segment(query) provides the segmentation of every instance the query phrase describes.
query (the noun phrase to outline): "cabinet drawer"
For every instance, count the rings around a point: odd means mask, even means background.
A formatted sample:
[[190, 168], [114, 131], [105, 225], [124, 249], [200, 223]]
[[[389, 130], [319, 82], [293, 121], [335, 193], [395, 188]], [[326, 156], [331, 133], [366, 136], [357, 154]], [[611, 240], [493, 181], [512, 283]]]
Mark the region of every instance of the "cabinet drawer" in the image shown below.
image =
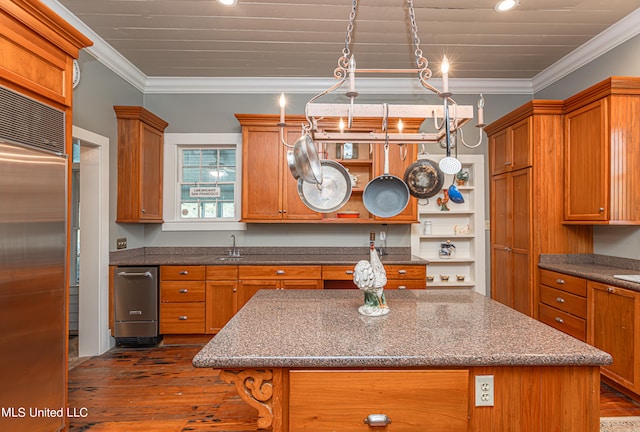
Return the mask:
[[353, 280], [353, 276], [354, 272], [355, 264], [354, 265], [332, 266], [322, 266], [322, 280]]
[[422, 265], [385, 265], [386, 274], [388, 279], [421, 279], [426, 282], [426, 266]]
[[426, 284], [424, 279], [388, 279], [385, 289], [426, 289]]
[[239, 266], [239, 279], [285, 279], [289, 278], [302, 279], [321, 279], [321, 266], [289, 266], [286, 265], [282, 266]]
[[569, 292], [579, 296], [586, 297], [587, 287], [586, 279], [585, 279], [547, 270], [541, 269], [540, 272], [540, 283], [547, 286]]
[[543, 304], [539, 304], [539, 320], [544, 323], [561, 331], [583, 341], [586, 341], [586, 320], [574, 316], [567, 313]]
[[238, 276], [238, 266], [206, 266], [206, 280], [237, 280]]
[[[466, 432], [468, 427], [468, 370], [440, 371], [291, 371], [289, 375], [290, 391], [289, 427], [291, 431], [339, 431], [344, 432], [378, 430], [391, 430], [395, 432], [425, 430], [432, 432]], [[389, 427], [370, 427], [362, 421], [371, 414], [385, 414], [392, 422]]]
[[160, 305], [160, 334], [205, 334], [205, 305], [203, 301], [197, 303], [166, 303]]
[[205, 280], [205, 266], [160, 266], [160, 280]]
[[540, 288], [540, 300], [541, 302], [560, 310], [577, 316], [586, 320], [587, 304], [586, 297], [581, 297], [567, 292], [549, 287], [543, 284]]
[[205, 301], [205, 281], [162, 281], [160, 287], [160, 296], [161, 302], [190, 302]]

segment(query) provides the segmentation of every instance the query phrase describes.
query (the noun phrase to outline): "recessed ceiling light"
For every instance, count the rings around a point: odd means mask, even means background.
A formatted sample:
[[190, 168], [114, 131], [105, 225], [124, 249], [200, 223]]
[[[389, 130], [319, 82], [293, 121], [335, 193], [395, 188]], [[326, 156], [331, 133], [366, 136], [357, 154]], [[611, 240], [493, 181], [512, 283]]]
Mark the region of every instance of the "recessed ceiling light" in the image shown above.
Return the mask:
[[496, 11], [501, 12], [507, 11], [512, 9], [519, 5], [519, 0], [501, 0], [496, 4], [495, 9]]
[[238, 2], [238, 0], [217, 0], [217, 2], [225, 6], [236, 6]]

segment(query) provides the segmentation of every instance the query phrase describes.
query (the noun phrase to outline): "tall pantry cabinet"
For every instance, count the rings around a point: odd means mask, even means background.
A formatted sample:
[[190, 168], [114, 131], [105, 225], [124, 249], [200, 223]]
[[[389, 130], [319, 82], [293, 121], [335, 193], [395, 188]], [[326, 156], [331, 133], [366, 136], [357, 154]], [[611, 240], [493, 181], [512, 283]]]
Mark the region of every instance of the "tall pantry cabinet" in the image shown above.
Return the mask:
[[538, 291], [538, 274], [536, 270], [540, 253], [592, 253], [592, 228], [587, 226], [566, 226], [562, 224], [564, 204], [563, 187], [563, 101], [533, 100], [485, 127], [489, 140], [491, 253], [491, 298], [530, 316], [537, 317]]

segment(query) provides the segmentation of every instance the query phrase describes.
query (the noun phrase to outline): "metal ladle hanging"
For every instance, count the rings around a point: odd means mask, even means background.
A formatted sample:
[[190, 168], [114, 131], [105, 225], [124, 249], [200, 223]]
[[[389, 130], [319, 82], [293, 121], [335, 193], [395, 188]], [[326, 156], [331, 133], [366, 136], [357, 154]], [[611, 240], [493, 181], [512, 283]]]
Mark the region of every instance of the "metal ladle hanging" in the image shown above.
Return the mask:
[[444, 98], [444, 106], [445, 128], [446, 152], [446, 157], [440, 160], [439, 164], [439, 168], [446, 174], [450, 174], [455, 175], [462, 169], [462, 165], [460, 161], [455, 157], [451, 157], [451, 141], [450, 122], [448, 106], [448, 98], [446, 95]]

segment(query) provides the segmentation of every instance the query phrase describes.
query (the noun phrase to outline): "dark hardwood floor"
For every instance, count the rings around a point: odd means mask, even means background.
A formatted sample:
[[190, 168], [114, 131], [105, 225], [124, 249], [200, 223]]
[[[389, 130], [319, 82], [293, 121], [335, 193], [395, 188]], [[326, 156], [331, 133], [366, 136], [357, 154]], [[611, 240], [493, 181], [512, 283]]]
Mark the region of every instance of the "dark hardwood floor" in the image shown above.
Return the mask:
[[[157, 432], [226, 431], [231, 432], [256, 431], [257, 412], [238, 397], [233, 386], [220, 380], [214, 370], [193, 368], [190, 360], [202, 348], [198, 345], [150, 348], [116, 348], [101, 356], [88, 359], [69, 370], [69, 406], [77, 412], [86, 409], [87, 417], [71, 418], [69, 432]], [[602, 383], [600, 417], [640, 416], [640, 405], [606, 385]]]

